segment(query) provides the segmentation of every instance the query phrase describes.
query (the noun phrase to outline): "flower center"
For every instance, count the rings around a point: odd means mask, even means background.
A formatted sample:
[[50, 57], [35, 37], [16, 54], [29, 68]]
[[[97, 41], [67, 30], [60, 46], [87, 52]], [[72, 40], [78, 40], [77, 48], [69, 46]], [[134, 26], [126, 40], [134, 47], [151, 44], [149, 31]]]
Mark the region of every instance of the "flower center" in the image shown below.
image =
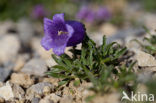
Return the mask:
[[63, 34], [68, 34], [68, 32], [58, 31], [58, 34], [59, 36]]

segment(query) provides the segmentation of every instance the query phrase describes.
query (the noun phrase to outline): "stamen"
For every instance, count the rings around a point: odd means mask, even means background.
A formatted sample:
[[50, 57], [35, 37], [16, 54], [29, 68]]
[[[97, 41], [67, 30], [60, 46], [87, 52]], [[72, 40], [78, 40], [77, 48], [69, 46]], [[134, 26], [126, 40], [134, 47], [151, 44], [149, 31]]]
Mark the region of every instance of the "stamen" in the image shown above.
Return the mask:
[[63, 34], [68, 34], [68, 32], [58, 31], [58, 34], [59, 36]]

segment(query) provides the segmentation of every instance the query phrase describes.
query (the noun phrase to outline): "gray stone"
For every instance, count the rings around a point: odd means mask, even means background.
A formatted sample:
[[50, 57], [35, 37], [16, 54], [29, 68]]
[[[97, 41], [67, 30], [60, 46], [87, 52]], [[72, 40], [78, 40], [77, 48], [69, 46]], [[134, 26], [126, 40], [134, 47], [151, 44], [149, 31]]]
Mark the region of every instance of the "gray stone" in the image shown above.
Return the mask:
[[30, 100], [33, 100], [31, 99], [37, 95], [38, 96], [39, 95], [40, 96], [44, 95], [44, 91], [43, 91], [45, 87], [49, 87], [52, 91], [54, 88], [55, 87], [51, 84], [46, 82], [40, 82], [42, 83], [38, 83], [34, 85], [33, 85], [29, 88], [27, 90], [26, 95], [27, 97], [26, 98]]
[[15, 60], [17, 55], [20, 48], [20, 42], [17, 36], [13, 35], [7, 35], [0, 37], [0, 63], [3, 64], [8, 61], [14, 61]]
[[47, 68], [46, 64], [44, 60], [37, 58], [33, 58], [35, 59], [31, 59], [30, 61], [27, 61], [29, 62], [25, 64], [21, 71], [25, 73], [26, 73], [39, 76], [44, 76], [44, 74], [47, 70]]
[[25, 93], [23, 89], [18, 85], [17, 84], [13, 84], [12, 87], [13, 93], [15, 98], [19, 98], [17, 99], [21, 100], [25, 97]]
[[39, 103], [40, 100], [41, 99], [36, 97], [32, 99], [31, 103]]
[[25, 43], [26, 45], [30, 43], [29, 39], [30, 41], [34, 33], [34, 31], [33, 27], [31, 23], [28, 19], [23, 18], [19, 20], [17, 24], [17, 28], [19, 33], [19, 36], [20, 38], [24, 45]]
[[47, 66], [51, 67], [52, 66], [56, 65], [56, 62], [51, 58], [51, 54], [53, 54], [52, 50], [47, 51], [41, 46], [40, 41], [41, 43], [41, 38], [34, 37], [33, 39], [32, 37], [31, 43], [31, 47], [34, 52], [33, 53], [35, 54], [32, 54], [36, 57], [40, 57], [46, 62]]
[[128, 37], [131, 36], [135, 36], [135, 37], [144, 35], [145, 34], [145, 30], [141, 28], [130, 28], [122, 30], [121, 30], [112, 36], [108, 37], [107, 39], [107, 43], [109, 43], [113, 42], [117, 40], [123, 40], [125, 42], [124, 40]]
[[151, 55], [142, 51], [138, 50], [134, 50], [136, 54], [136, 56], [135, 57], [138, 62], [138, 65], [143, 67], [148, 66], [156, 66], [156, 59]]
[[144, 83], [148, 82], [152, 77], [152, 72], [146, 71], [143, 72], [138, 74], [137, 79], [139, 82]]
[[6, 69], [5, 67], [5, 69], [0, 67], [0, 81], [4, 82], [9, 76], [11, 73], [11, 69]]

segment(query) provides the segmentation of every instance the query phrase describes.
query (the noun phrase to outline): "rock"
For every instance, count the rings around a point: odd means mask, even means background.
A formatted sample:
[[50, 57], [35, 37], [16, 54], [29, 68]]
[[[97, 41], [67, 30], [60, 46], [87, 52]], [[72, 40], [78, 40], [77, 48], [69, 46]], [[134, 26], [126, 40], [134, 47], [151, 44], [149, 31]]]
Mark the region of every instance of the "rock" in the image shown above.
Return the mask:
[[72, 96], [67, 96], [65, 95], [62, 99], [61, 97], [60, 103], [73, 103], [73, 99]]
[[130, 36], [131, 37], [127, 37], [125, 40], [125, 45], [128, 49], [133, 50], [137, 49], [141, 50], [141, 46], [135, 41], [132, 41], [136, 39], [139, 41], [143, 40], [141, 39], [143, 38], [139, 37], [138, 38]]
[[11, 87], [8, 81], [5, 86], [1, 87], [0, 88], [0, 97], [5, 98], [3, 99], [8, 100], [14, 97], [14, 95]]
[[11, 83], [17, 84], [22, 86], [27, 87], [33, 84], [34, 84], [34, 78], [33, 80], [29, 74], [19, 73], [13, 73], [11, 76]]
[[42, 57], [40, 58], [45, 59], [43, 60], [47, 62], [46, 63], [48, 66], [49, 67], [53, 66], [57, 63], [52, 59], [51, 54], [53, 54], [52, 50], [47, 51], [41, 46], [40, 41], [41, 43], [41, 38], [33, 38], [31, 42], [31, 45], [33, 50], [35, 54], [33, 54], [37, 57]]
[[135, 36], [135, 37], [144, 35], [145, 34], [145, 30], [141, 28], [126, 28], [128, 29], [124, 29], [119, 31], [115, 34], [107, 38], [107, 43], [109, 43], [113, 42], [117, 40], [121, 40], [125, 42], [124, 40], [129, 37], [131, 36]]
[[56, 86], [58, 86], [59, 79], [57, 78], [50, 77], [46, 78], [42, 78], [44, 79], [40, 82], [47, 82], [51, 83]]
[[25, 64], [21, 71], [25, 73], [26, 73], [39, 76], [43, 76], [46, 74], [44, 74], [47, 70], [48, 69], [44, 60], [38, 58], [34, 58], [32, 59], [29, 61], [27, 61], [29, 62]]
[[137, 75], [137, 80], [141, 83], [145, 83], [149, 81], [152, 77], [152, 72], [146, 71], [142, 72]]
[[24, 45], [29, 45], [30, 43], [30, 41], [34, 33], [34, 30], [32, 25], [30, 21], [24, 18], [23, 18], [19, 20], [17, 24], [17, 31], [18, 29], [20, 39]]
[[4, 81], [8, 78], [12, 71], [11, 69], [3, 68], [0, 67], [0, 81], [4, 82]]
[[91, 103], [121, 103], [120, 98], [120, 94], [116, 93], [110, 93], [112, 94], [108, 94], [103, 96], [96, 96]]
[[117, 31], [117, 28], [113, 25], [109, 23], [105, 23], [100, 27], [100, 31], [102, 35], [110, 36], [114, 35]]
[[36, 96], [34, 95], [39, 95], [40, 96], [44, 95], [44, 91], [43, 91], [45, 87], [50, 89], [51, 90], [55, 89], [53, 88], [55, 87], [51, 84], [46, 82], [40, 82], [42, 83], [38, 83], [34, 85], [33, 85], [29, 88], [27, 90], [26, 95], [27, 97], [26, 98], [30, 100], [34, 97]]
[[20, 71], [28, 59], [30, 58], [28, 54], [23, 54], [25, 55], [19, 55], [17, 58], [15, 65], [13, 69], [15, 71]]
[[156, 26], [156, 19], [155, 21], [156, 15], [155, 14], [147, 13], [145, 15], [144, 13], [143, 20], [145, 24], [143, 25], [147, 25], [145, 26], [152, 30], [155, 30]]
[[88, 33], [92, 35], [89, 35], [89, 36], [96, 44], [98, 46], [102, 45], [103, 37], [103, 35], [102, 34], [98, 32], [93, 32], [95, 33]]
[[10, 61], [14, 61], [16, 58], [18, 52], [20, 48], [20, 43], [17, 36], [13, 35], [4, 35], [6, 36], [2, 36], [0, 39], [0, 49], [1, 47], [0, 54], [0, 63], [4, 64], [5, 62]]
[[13, 22], [9, 20], [2, 22], [0, 22], [0, 35], [2, 35], [7, 34], [8, 30], [14, 28], [15, 26], [14, 22]]
[[57, 96], [57, 95], [53, 93], [49, 95], [42, 99], [39, 103], [58, 103], [61, 98], [62, 97]]
[[4, 85], [3, 82], [0, 82], [0, 87], [2, 87]]
[[36, 54], [34, 55], [39, 56], [44, 59], [50, 59], [51, 57], [52, 52], [53, 54], [52, 50], [47, 51], [42, 47], [40, 41], [41, 43], [41, 38], [32, 38], [31, 43], [32, 48], [33, 50]]
[[54, 102], [48, 99], [42, 99], [42, 101], [41, 99], [39, 103], [54, 103]]
[[0, 103], [5, 103], [5, 99], [1, 97], [0, 98]]
[[19, 99], [20, 100], [24, 99], [25, 95], [25, 93], [23, 89], [18, 85], [17, 84], [13, 84], [12, 88], [14, 96], [14, 97]]
[[46, 65], [49, 67], [51, 67], [57, 64], [53, 58], [48, 59], [44, 60], [46, 61]]
[[41, 99], [36, 97], [32, 99], [31, 103], [39, 103], [40, 100]]
[[5, 103], [31, 103], [29, 101], [21, 100], [16, 99], [18, 98], [13, 98], [9, 100]]
[[45, 86], [43, 89], [43, 94], [46, 95], [50, 94], [51, 92], [51, 88], [49, 86]]
[[155, 58], [151, 55], [142, 51], [138, 50], [135, 50], [136, 56], [135, 57], [138, 62], [138, 65], [141, 66], [156, 66], [156, 62]]

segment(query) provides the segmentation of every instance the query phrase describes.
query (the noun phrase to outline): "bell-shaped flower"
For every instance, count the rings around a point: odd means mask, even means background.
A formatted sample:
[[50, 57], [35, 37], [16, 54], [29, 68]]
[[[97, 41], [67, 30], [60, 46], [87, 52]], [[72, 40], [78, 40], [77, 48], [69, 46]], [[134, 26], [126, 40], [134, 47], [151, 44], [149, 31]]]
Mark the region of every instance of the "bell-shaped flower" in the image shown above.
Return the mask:
[[69, 46], [74, 46], [82, 42], [83, 39], [85, 35], [85, 29], [83, 24], [79, 22], [75, 21], [65, 21], [64, 18], [64, 14], [62, 13], [60, 14], [56, 14], [54, 15], [52, 20], [48, 19], [49, 18], [44, 18], [44, 32], [45, 34], [41, 41], [41, 45], [47, 50], [50, 50], [52, 48], [54, 53], [57, 55], [60, 55], [64, 53], [66, 47]]

